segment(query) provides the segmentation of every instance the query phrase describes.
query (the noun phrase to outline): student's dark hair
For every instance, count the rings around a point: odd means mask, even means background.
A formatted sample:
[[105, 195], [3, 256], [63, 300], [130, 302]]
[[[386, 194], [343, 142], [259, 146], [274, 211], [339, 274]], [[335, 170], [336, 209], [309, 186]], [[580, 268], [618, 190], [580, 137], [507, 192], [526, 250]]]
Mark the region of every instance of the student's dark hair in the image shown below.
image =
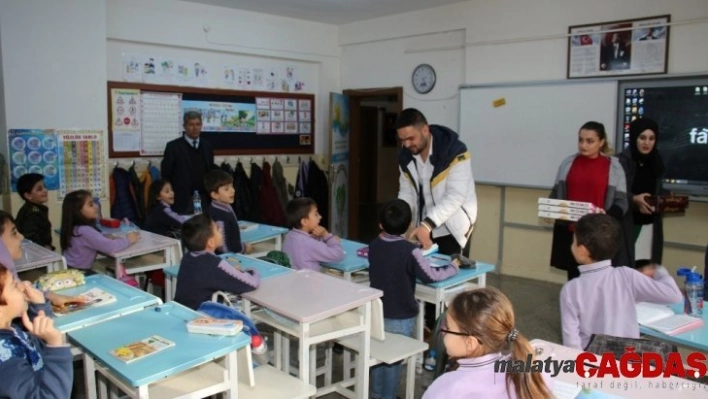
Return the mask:
[[14, 224], [16, 223], [15, 220], [11, 214], [5, 211], [0, 210], [0, 235], [4, 234], [5, 230], [5, 226], [8, 221], [13, 223]]
[[412, 216], [412, 212], [410, 207], [406, 201], [399, 199], [395, 199], [384, 204], [379, 211], [379, 222], [386, 233], [393, 235], [401, 235], [405, 234], [411, 224]]
[[650, 265], [653, 263], [650, 259], [639, 259], [635, 261], [635, 263], [634, 268], [637, 269]]
[[590, 130], [595, 131], [597, 135], [599, 140], [604, 140], [604, 144], [600, 150], [603, 154], [607, 155], [611, 155], [613, 151], [609, 144], [604, 124], [594, 121], [590, 121], [583, 124], [579, 130]]
[[19, 177], [16, 184], [17, 191], [23, 200], [27, 201], [23, 194], [29, 194], [37, 183], [44, 180], [44, 175], [37, 173], [28, 173]]
[[294, 229], [298, 229], [302, 227], [301, 220], [308, 217], [312, 206], [317, 206], [316, 202], [313, 199], [306, 197], [296, 198], [289, 201], [286, 206], [286, 219], [287, 226]]
[[3, 297], [3, 292], [4, 292], [6, 276], [10, 276], [10, 282], [8, 283], [12, 284], [13, 275], [10, 272], [6, 266], [0, 263], [0, 305], [7, 305], [7, 303]]
[[181, 236], [186, 248], [190, 251], [201, 251], [205, 250], [208, 240], [212, 237], [213, 233], [212, 226], [214, 222], [207, 214], [200, 214], [192, 217], [183, 223], [181, 230]]
[[204, 184], [205, 188], [208, 193], [218, 192], [219, 188], [226, 185], [233, 184], [233, 176], [227, 172], [220, 169], [215, 169], [208, 172], [204, 177]]
[[71, 246], [71, 237], [79, 237], [73, 231], [75, 227], [83, 225], [93, 226], [94, 221], [84, 217], [81, 211], [87, 200], [92, 200], [92, 195], [90, 191], [86, 190], [78, 190], [68, 193], [65, 197], [62, 204], [62, 218], [60, 238], [60, 246], [63, 251], [67, 249]]
[[[472, 355], [476, 357], [497, 352], [510, 353], [512, 362], [521, 361], [526, 362], [529, 355], [535, 359], [535, 353], [526, 337], [516, 329], [514, 312], [510, 300], [498, 289], [487, 287], [464, 292], [456, 296], [448, 309], [448, 314], [457, 324], [461, 332], [476, 338], [479, 343], [477, 352]], [[543, 379], [541, 373], [506, 373], [506, 382], [508, 390], [514, 390], [518, 399], [549, 399], [553, 396]]]
[[149, 196], [147, 204], [147, 210], [151, 210], [154, 207], [160, 203], [160, 201], [158, 198], [163, 188], [168, 184], [170, 184], [169, 180], [165, 179], [158, 179], [153, 181], [149, 189]]
[[574, 226], [574, 232], [577, 245], [582, 245], [588, 250], [590, 258], [594, 261], [600, 261], [612, 259], [620, 248], [621, 232], [619, 223], [611, 216], [604, 214], [587, 214], [579, 219]]
[[398, 116], [395, 123], [395, 130], [411, 126], [419, 127], [417, 126], [427, 125], [428, 123], [425, 117], [419, 110], [412, 108], [407, 108], [402, 111]]
[[183, 118], [183, 124], [185, 125], [190, 121], [196, 119], [198, 119], [201, 123], [202, 119], [202, 115], [199, 112], [195, 111], [188, 111], [184, 113]]

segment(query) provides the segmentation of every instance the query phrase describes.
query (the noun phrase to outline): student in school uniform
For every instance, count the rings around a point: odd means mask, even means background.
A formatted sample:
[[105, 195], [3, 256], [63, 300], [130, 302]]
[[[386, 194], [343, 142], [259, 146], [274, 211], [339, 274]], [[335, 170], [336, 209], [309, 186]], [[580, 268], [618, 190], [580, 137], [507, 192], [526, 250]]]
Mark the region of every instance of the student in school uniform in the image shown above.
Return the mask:
[[229, 252], [250, 254], [253, 249], [252, 245], [241, 241], [241, 234], [236, 215], [231, 205], [234, 201], [235, 197], [235, 190], [233, 184], [233, 176], [222, 170], [217, 169], [208, 172], [204, 178], [204, 185], [212, 200], [211, 206], [207, 209], [209, 214], [220, 230], [223, 237], [223, 245], [215, 250], [219, 253], [224, 253]]
[[[424, 284], [443, 280], [456, 274], [460, 265], [453, 260], [448, 267], [434, 268], [423, 255], [419, 246], [406, 240], [404, 236], [411, 225], [412, 219], [411, 209], [405, 200], [397, 199], [384, 204], [379, 214], [379, 226], [384, 231], [370, 244], [368, 257], [370, 266], [369, 270], [370, 286], [383, 291], [384, 331], [412, 337], [419, 309], [415, 296], [416, 279], [420, 279]], [[395, 399], [398, 390], [401, 367], [400, 362], [392, 365], [380, 364], [371, 370], [372, 399]]]
[[19, 177], [17, 184], [17, 192], [25, 202], [17, 214], [16, 221], [18, 230], [29, 240], [48, 249], [53, 250], [52, 239], [51, 223], [48, 216], [48, 207], [45, 205], [48, 201], [48, 192], [44, 184], [44, 175], [36, 173], [28, 173]]
[[619, 223], [609, 215], [589, 214], [582, 217], [575, 225], [571, 250], [579, 265], [580, 277], [566, 283], [562, 288], [560, 298], [563, 345], [582, 350], [587, 346], [593, 333], [625, 338], [640, 338], [635, 303], [640, 302], [649, 302], [661, 304], [673, 304], [682, 301], [682, 294], [674, 280], [663, 267], [646, 268], [641, 272], [628, 267], [613, 267], [610, 260], [618, 250], [621, 231]]
[[294, 269], [299, 270], [304, 269], [320, 271], [320, 262], [338, 262], [344, 259], [345, 255], [340, 239], [329, 232], [319, 224], [322, 217], [319, 213], [316, 202], [310, 198], [302, 197], [289, 201], [286, 208], [287, 223], [291, 229], [285, 236], [282, 249], [288, 256]]
[[[4, 211], [0, 211], [0, 264], [3, 265], [8, 269], [15, 279], [20, 280], [15, 265], [15, 261], [21, 259], [23, 254], [22, 242], [24, 238], [22, 234], [17, 229], [12, 215]], [[80, 297], [71, 297], [62, 295], [52, 292], [46, 292], [45, 297], [54, 305], [58, 307], [62, 307], [68, 303], [84, 302]]]
[[[2, 378], [0, 385], [0, 398], [70, 398], [73, 381], [73, 358], [69, 345], [65, 344], [62, 333], [53, 326], [51, 306], [45, 301], [45, 296], [28, 282], [20, 282], [4, 265], [0, 264], [0, 374]], [[22, 324], [13, 322], [20, 319]]]
[[[553, 188], [549, 196], [550, 198], [591, 203], [618, 221], [622, 221], [628, 210], [627, 187], [624, 170], [617, 158], [609, 156], [611, 150], [608, 144], [604, 124], [591, 121], [584, 124], [578, 132], [578, 152], [564, 159], [559, 167]], [[579, 276], [578, 265], [570, 250], [573, 236], [573, 223], [557, 220], [554, 225], [551, 253], [551, 266], [567, 271], [568, 281]], [[622, 235], [623, 244], [613, 260], [613, 266], [634, 265], [624, 243], [629, 238]]]
[[124, 249], [137, 241], [140, 237], [139, 232], [128, 232], [124, 238], [110, 238], [102, 234], [95, 226], [98, 215], [98, 210], [90, 192], [86, 190], [78, 190], [67, 194], [62, 205], [62, 222], [60, 238], [60, 244], [67, 263], [68, 267], [82, 270], [87, 274], [93, 274], [92, 267], [98, 252], [116, 252]]
[[165, 236], [173, 237], [178, 236], [178, 233], [187, 217], [176, 213], [170, 208], [174, 203], [175, 194], [169, 181], [161, 179], [156, 179], [151, 185], [149, 189], [148, 208], [148, 214], [145, 221], [144, 230], [153, 233]]
[[212, 219], [204, 213], [191, 218], [182, 225], [182, 239], [188, 251], [182, 259], [178, 275], [178, 281], [174, 300], [196, 311], [202, 303], [210, 300], [214, 292], [223, 291], [238, 295], [256, 289], [260, 284], [260, 276], [257, 270], [251, 269], [242, 270], [232, 265], [215, 254], [216, 249], [223, 245], [223, 238], [220, 230]]
[[512, 304], [502, 292], [494, 288], [481, 288], [461, 293], [456, 296], [448, 308], [444, 326], [439, 330], [443, 336], [446, 351], [451, 358], [457, 358], [458, 367], [454, 371], [448, 372], [438, 377], [424, 393], [423, 399], [471, 398], [480, 399], [548, 399], [552, 398], [553, 381], [547, 373], [528, 372], [508, 373], [495, 371], [495, 361], [526, 362], [534, 357], [534, 352], [529, 342], [515, 327], [515, 318]]

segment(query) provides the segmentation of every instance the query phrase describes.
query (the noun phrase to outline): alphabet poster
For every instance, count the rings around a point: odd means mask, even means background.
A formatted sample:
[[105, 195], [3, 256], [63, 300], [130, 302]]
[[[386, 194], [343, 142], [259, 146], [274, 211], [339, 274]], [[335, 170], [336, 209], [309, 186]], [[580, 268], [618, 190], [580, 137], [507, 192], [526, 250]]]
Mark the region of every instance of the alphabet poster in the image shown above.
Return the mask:
[[103, 150], [103, 130], [66, 130], [57, 132], [57, 141], [59, 145], [59, 197], [63, 199], [66, 194], [75, 190], [84, 189], [90, 190], [94, 196], [105, 197], [106, 193], [104, 181], [104, 170], [105, 164]]

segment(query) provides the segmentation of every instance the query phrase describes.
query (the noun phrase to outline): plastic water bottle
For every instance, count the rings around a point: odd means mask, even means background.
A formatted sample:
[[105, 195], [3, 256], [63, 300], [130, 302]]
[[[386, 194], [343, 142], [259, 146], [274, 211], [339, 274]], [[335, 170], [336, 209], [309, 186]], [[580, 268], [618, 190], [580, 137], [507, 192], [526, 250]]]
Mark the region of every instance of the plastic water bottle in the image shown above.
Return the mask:
[[701, 275], [694, 272], [695, 268], [694, 269], [682, 268], [677, 271], [677, 275], [685, 277], [685, 284], [684, 288], [685, 294], [685, 301], [684, 312], [691, 316], [702, 318], [703, 308], [703, 297], [704, 283]]
[[253, 335], [251, 339], [251, 348], [254, 361], [260, 365], [267, 364], [269, 361], [267, 344], [263, 337], [259, 335]]
[[100, 198], [98, 197], [93, 197], [93, 201], [95, 205], [97, 208], [97, 214], [95, 223], [97, 228], [100, 228], [100, 222], [102, 218], [102, 212]]
[[194, 214], [200, 214], [202, 213], [202, 209], [201, 198], [199, 193], [198, 190], [195, 190], [193, 196], [193, 206]]
[[423, 366], [425, 370], [430, 371], [434, 371], [436, 366], [436, 351], [432, 348], [429, 352], [428, 356], [425, 360]]

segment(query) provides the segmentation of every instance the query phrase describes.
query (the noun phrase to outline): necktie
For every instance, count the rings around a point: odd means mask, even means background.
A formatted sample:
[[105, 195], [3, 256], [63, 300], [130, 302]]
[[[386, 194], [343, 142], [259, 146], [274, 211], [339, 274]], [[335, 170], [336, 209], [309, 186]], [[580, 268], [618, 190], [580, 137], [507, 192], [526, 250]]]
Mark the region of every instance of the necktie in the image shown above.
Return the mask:
[[198, 149], [198, 140], [194, 139], [196, 140], [193, 140], [193, 145], [194, 149]]

